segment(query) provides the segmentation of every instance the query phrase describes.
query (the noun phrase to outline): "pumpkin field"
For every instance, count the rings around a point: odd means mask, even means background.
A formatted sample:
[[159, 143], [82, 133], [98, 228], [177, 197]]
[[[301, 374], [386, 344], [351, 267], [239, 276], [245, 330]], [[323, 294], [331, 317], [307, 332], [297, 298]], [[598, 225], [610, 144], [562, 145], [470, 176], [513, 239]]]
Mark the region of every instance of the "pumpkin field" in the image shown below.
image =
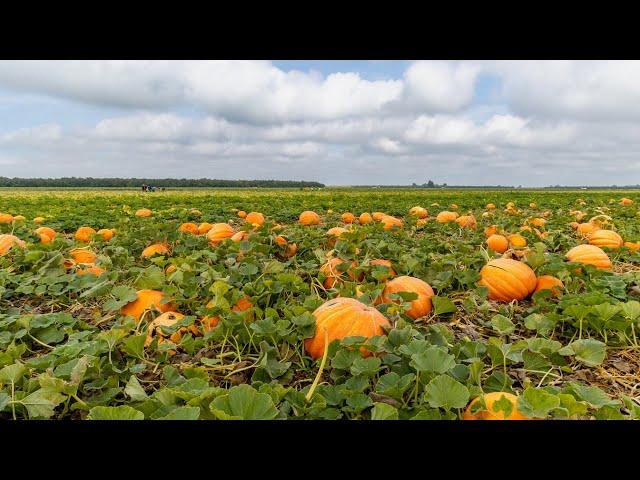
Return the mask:
[[485, 190], [328, 188], [319, 190], [233, 189], [170, 190], [163, 192], [5, 189], [0, 191], [0, 419], [36, 419], [323, 420], [640, 419], [640, 196], [634, 191]]

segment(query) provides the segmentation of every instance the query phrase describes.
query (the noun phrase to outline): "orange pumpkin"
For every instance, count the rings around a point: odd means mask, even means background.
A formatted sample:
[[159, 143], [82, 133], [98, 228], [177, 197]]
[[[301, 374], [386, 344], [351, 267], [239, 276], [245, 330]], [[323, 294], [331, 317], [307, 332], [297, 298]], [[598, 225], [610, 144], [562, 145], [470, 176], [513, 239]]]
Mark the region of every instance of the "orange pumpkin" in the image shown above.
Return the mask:
[[374, 259], [369, 262], [372, 267], [381, 266], [386, 267], [388, 270], [388, 275], [387, 275], [382, 279], [385, 280], [396, 275], [396, 271], [392, 268], [392, 264], [391, 261], [383, 259]]
[[429, 214], [428, 212], [425, 208], [418, 206], [414, 206], [416, 207], [412, 207], [409, 211], [409, 215], [414, 216], [415, 216], [420, 219], [422, 219], [427, 218]]
[[41, 224], [45, 219], [44, 217], [38, 216], [39, 217], [35, 217], [33, 221], [34, 221], [35, 224]]
[[308, 226], [315, 225], [319, 225], [321, 220], [319, 215], [312, 211], [305, 211], [300, 214], [299, 218], [299, 222], [303, 225]]
[[68, 253], [75, 263], [84, 264], [92, 264], [96, 262], [97, 256], [95, 253], [90, 250], [86, 249], [74, 249]]
[[13, 215], [4, 213], [0, 213], [0, 224], [7, 224], [12, 223], [14, 219]]
[[588, 235], [589, 244], [597, 246], [601, 248], [605, 247], [615, 249], [619, 248], [624, 244], [622, 237], [617, 233], [611, 230], [599, 229]]
[[87, 265], [86, 267], [80, 268], [76, 270], [76, 274], [80, 276], [86, 275], [90, 274], [91, 275], [99, 276], [106, 272], [106, 270], [98, 266], [94, 265]]
[[574, 247], [567, 252], [566, 257], [569, 261], [579, 263], [593, 265], [600, 269], [608, 270], [612, 268], [612, 264], [607, 254], [600, 248], [594, 245], [579, 245]]
[[[337, 267], [345, 262], [341, 259], [336, 257], [329, 260], [321, 266], [320, 273], [324, 274], [325, 278], [322, 285], [327, 289], [333, 288], [336, 283], [342, 282], [343, 275], [346, 274], [352, 282], [356, 280], [355, 275], [351, 269], [349, 269], [345, 272], [339, 271]], [[355, 261], [351, 262], [352, 267], [356, 267]]]
[[509, 243], [512, 248], [522, 248], [526, 246], [527, 244], [527, 240], [522, 235], [518, 234], [513, 234], [508, 236]]
[[[205, 333], [211, 331], [217, 326], [220, 321], [220, 317], [216, 315], [211, 316], [206, 316], [201, 319], [201, 324]], [[242, 312], [246, 311], [254, 305], [250, 301], [249, 297], [245, 295], [245, 296], [240, 298], [232, 308], [231, 307], [232, 312]], [[247, 321], [251, 320], [252, 316], [250, 313], [244, 316], [246, 322]], [[213, 307], [213, 299], [207, 303], [206, 308], [210, 308]]]
[[[492, 392], [485, 394], [481, 397], [476, 397], [469, 405], [463, 414], [462, 419], [465, 420], [532, 420], [532, 418], [526, 416], [519, 411], [517, 407], [517, 397], [512, 394], [504, 392]], [[512, 405], [511, 413], [505, 417], [505, 412], [501, 409], [494, 410], [494, 403], [502, 399], [507, 399]], [[482, 397], [484, 399], [485, 408], [473, 413], [472, 411], [475, 404], [479, 402]]]
[[121, 314], [124, 316], [130, 316], [137, 320], [141, 318], [146, 311], [154, 308], [159, 310], [164, 313], [170, 311], [174, 311], [174, 306], [169, 303], [161, 303], [165, 297], [161, 291], [146, 289], [137, 291], [137, 299], [124, 306], [121, 310]]
[[247, 213], [245, 211], [241, 210], [237, 212], [237, 217], [245, 219], [247, 217]]
[[380, 221], [383, 225], [384, 230], [401, 229], [403, 226], [403, 221], [395, 217], [387, 215], [384, 215]]
[[535, 209], [537, 208], [537, 204], [535, 202], [531, 202], [529, 205], [530, 208]]
[[[342, 297], [338, 297], [324, 303], [313, 312], [316, 324], [314, 336], [304, 341], [305, 350], [313, 359], [319, 359], [324, 355], [325, 343], [329, 344], [333, 341], [355, 336], [368, 338], [385, 335], [384, 327], [390, 328], [391, 324], [387, 318], [375, 308], [367, 306], [355, 299]], [[361, 352], [364, 356], [368, 356], [369, 352], [362, 348]]]
[[464, 215], [459, 217], [455, 220], [459, 227], [463, 228], [467, 228], [474, 229], [477, 227], [477, 223], [475, 217], [472, 215]]
[[434, 292], [430, 285], [422, 280], [411, 276], [401, 276], [395, 278], [387, 283], [382, 293], [379, 303], [395, 303], [388, 295], [400, 292], [409, 292], [418, 294], [418, 298], [412, 301], [410, 309], [406, 313], [410, 318], [415, 319], [423, 317], [431, 311], [432, 307], [431, 297], [434, 297]]
[[576, 229], [578, 234], [582, 236], [583, 237], [587, 237], [592, 233], [599, 229], [599, 227], [593, 223], [589, 222], [585, 222], [587, 223], [582, 223], [578, 225]]
[[529, 223], [534, 226], [537, 227], [543, 227], [546, 225], [546, 221], [544, 218], [540, 218], [539, 217], [535, 218], [532, 218]]
[[372, 219], [377, 222], [382, 220], [382, 219], [386, 214], [382, 212], [374, 212], [372, 215]]
[[112, 239], [115, 234], [115, 229], [101, 229], [97, 231], [98, 235], [102, 236], [102, 237], [104, 241], [108, 241]]
[[632, 205], [634, 203], [633, 200], [632, 200], [628, 198], [623, 198], [620, 200], [620, 204], [624, 206]]
[[510, 302], [513, 300], [521, 300], [527, 297], [534, 291], [537, 284], [537, 279], [533, 270], [527, 265], [519, 261], [506, 258], [500, 258], [489, 261], [480, 271], [481, 279], [477, 284], [485, 286], [489, 289], [489, 299], [502, 302]]
[[79, 241], [87, 243], [91, 241], [93, 236], [97, 233], [96, 230], [91, 227], [86, 226], [82, 226], [76, 231], [75, 235], [75, 239]]
[[326, 232], [326, 235], [329, 236], [329, 240], [328, 238], [327, 243], [330, 247], [333, 247], [337, 241], [337, 240], [341, 238], [344, 233], [348, 233], [348, 230], [342, 227], [333, 227]]
[[363, 212], [359, 217], [359, 223], [362, 225], [364, 225], [372, 223], [374, 221], [372, 217], [368, 212]]
[[[41, 243], [49, 243], [49, 242], [54, 240], [57, 235], [56, 231], [49, 227], [40, 227], [35, 230], [35, 233], [41, 236]], [[46, 239], [42, 240], [42, 235], [43, 235], [49, 238], [49, 241], [46, 241]]]
[[142, 252], [141, 257], [144, 258], [148, 258], [155, 255], [169, 255], [169, 245], [165, 243], [155, 243], [145, 248]]
[[233, 235], [231, 236], [231, 240], [235, 242], [240, 242], [248, 239], [249, 237], [249, 232], [243, 231], [238, 231]]
[[[182, 327], [170, 334], [165, 334], [162, 329], [162, 327], [172, 327], [181, 321], [184, 317], [184, 315], [178, 312], [167, 312], [162, 314], [150, 322], [147, 331], [147, 335], [144, 344], [146, 348], [153, 342], [154, 338], [158, 338], [158, 345], [168, 340], [174, 344], [178, 344], [181, 342], [183, 334], [187, 333], [188, 329], [184, 327]], [[168, 350], [169, 355], [175, 355], [175, 350]]]
[[206, 235], [209, 242], [211, 246], [215, 246], [224, 240], [232, 237], [236, 233], [234, 229], [229, 224], [225, 223], [216, 223], [209, 229]]
[[496, 208], [494, 203], [489, 203], [486, 205], [486, 209], [491, 210]]
[[627, 241], [629, 242], [624, 242], [624, 246], [628, 248], [632, 251], [634, 252], [638, 250], [640, 250], [640, 241], [635, 242], [631, 242]]
[[446, 223], [450, 222], [455, 221], [458, 216], [458, 213], [449, 211], [441, 211], [436, 217], [436, 221], [439, 223]]
[[213, 226], [214, 225], [206, 222], [202, 223], [198, 226], [198, 234], [201, 235], [206, 234]]
[[507, 250], [509, 246], [509, 242], [507, 238], [502, 235], [496, 234], [492, 234], [486, 241], [487, 245], [489, 249], [495, 252], [499, 253], [503, 253]]
[[419, 227], [421, 227], [427, 224], [428, 221], [427, 218], [421, 218], [423, 219], [418, 219], [416, 222], [416, 226]]
[[562, 292], [564, 285], [562, 281], [556, 277], [549, 275], [543, 275], [538, 277], [536, 287], [533, 293], [543, 290], [551, 290], [553, 296], [558, 297]]
[[254, 226], [254, 227], [258, 227], [263, 225], [265, 220], [263, 214], [258, 212], [251, 212], [245, 217], [246, 222]]
[[190, 223], [184, 223], [179, 226], [179, 232], [192, 234], [194, 235], [198, 235], [199, 231], [198, 232], [198, 227], [196, 224], [192, 223], [188, 222]]
[[490, 225], [484, 229], [484, 234], [488, 237], [498, 233], [498, 226], [496, 225]]
[[135, 215], [138, 217], [151, 217], [153, 213], [152, 212], [150, 209], [144, 208], [136, 211]]
[[355, 222], [355, 217], [353, 213], [350, 212], [346, 212], [341, 215], [341, 219], [343, 223], [347, 224], [351, 224]]
[[11, 234], [0, 234], [0, 257], [8, 253], [15, 244], [20, 248], [25, 248], [26, 245], [24, 241], [15, 236]]

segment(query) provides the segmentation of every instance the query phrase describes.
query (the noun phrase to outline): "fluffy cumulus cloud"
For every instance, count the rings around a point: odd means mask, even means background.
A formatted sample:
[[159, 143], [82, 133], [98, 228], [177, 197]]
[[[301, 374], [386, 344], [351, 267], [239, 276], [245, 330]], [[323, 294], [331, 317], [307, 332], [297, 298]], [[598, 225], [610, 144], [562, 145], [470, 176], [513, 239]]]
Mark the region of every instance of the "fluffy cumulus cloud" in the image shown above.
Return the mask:
[[420, 61], [410, 63], [401, 76], [372, 78], [358, 69], [358, 62], [349, 62], [345, 71], [285, 71], [268, 61], [95, 61], [34, 62], [0, 61], [0, 114], [7, 120], [0, 128], [0, 162], [5, 176], [161, 176], [233, 178], [276, 178], [317, 180], [330, 184], [393, 184], [422, 183], [430, 179], [451, 184], [508, 184], [517, 185], [637, 183], [632, 172], [640, 171], [640, 62], [533, 62]]

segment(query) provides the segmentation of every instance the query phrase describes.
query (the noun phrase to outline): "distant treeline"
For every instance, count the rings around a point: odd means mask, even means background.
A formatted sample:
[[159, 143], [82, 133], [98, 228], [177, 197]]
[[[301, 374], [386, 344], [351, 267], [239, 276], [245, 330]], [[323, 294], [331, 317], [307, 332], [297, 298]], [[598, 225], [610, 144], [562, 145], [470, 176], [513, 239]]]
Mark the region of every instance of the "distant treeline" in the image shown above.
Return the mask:
[[144, 184], [159, 187], [217, 187], [244, 188], [249, 187], [272, 188], [300, 188], [304, 187], [323, 188], [324, 184], [318, 182], [277, 180], [224, 180], [203, 178], [199, 179], [174, 179], [170, 178], [164, 179], [126, 178], [96, 178], [88, 177], [84, 178], [74, 177], [52, 178], [14, 178], [0, 177], [0, 187], [112, 187], [124, 187], [139, 188]]

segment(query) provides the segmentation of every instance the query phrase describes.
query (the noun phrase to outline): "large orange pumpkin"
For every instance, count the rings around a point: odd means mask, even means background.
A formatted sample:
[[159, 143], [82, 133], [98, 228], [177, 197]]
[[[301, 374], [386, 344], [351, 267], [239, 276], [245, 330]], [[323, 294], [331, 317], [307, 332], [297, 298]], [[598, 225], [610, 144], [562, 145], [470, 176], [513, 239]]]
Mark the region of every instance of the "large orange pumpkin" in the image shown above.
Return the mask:
[[75, 263], [84, 264], [92, 264], [96, 262], [97, 256], [93, 251], [86, 249], [74, 249], [68, 253]]
[[[517, 409], [517, 397], [512, 394], [504, 392], [493, 392], [482, 395], [482, 397], [476, 397], [469, 405], [463, 414], [462, 419], [465, 420], [532, 420], [531, 418], [524, 415]], [[511, 413], [505, 417], [505, 412], [501, 409], [494, 410], [494, 403], [504, 398], [509, 401], [512, 405]], [[480, 401], [483, 397], [486, 408], [472, 413], [473, 406]]]
[[353, 213], [350, 212], [346, 212], [341, 215], [341, 219], [343, 223], [347, 224], [351, 224], [355, 222], [355, 217]]
[[449, 211], [441, 211], [436, 217], [436, 221], [439, 223], [446, 223], [450, 222], [455, 221], [458, 216], [459, 216], [458, 213]]
[[395, 217], [387, 215], [384, 215], [380, 221], [383, 225], [384, 230], [401, 229], [403, 225], [403, 221]]
[[213, 224], [205, 222], [203, 223], [201, 223], [198, 227], [198, 234], [201, 235], [206, 234], [213, 226]]
[[198, 235], [199, 231], [198, 232], [198, 227], [196, 224], [192, 223], [188, 222], [190, 223], [184, 223], [179, 226], [179, 232], [185, 233], [189, 233], [194, 235]]
[[527, 297], [534, 291], [537, 284], [537, 279], [533, 270], [527, 265], [519, 261], [506, 258], [500, 258], [489, 261], [480, 271], [481, 279], [477, 284], [485, 286], [489, 289], [489, 299], [504, 302], [510, 302], [513, 300], [521, 300]]
[[248, 239], [250, 235], [249, 232], [243, 231], [239, 231], [230, 237], [232, 241], [236, 242], [240, 242]]
[[106, 272], [106, 270], [98, 266], [91, 264], [90, 264], [76, 270], [76, 274], [80, 276], [87, 275], [92, 275], [99, 276]]
[[247, 215], [246, 211], [241, 210], [237, 212], [237, 216], [240, 218], [244, 219], [248, 216]]
[[497, 234], [493, 234], [487, 238], [486, 242], [489, 249], [498, 253], [504, 253], [508, 249], [509, 245], [509, 241], [505, 236]]
[[374, 212], [372, 215], [372, 219], [377, 222], [381, 220], [386, 214], [382, 212]]
[[265, 220], [263, 214], [258, 212], [251, 212], [246, 216], [245, 221], [255, 227], [257, 227], [263, 225]]
[[124, 316], [130, 316], [137, 320], [139, 320], [145, 312], [150, 309], [155, 308], [164, 313], [170, 311], [174, 311], [174, 306], [169, 303], [163, 304], [164, 295], [161, 291], [146, 289], [137, 291], [137, 299], [124, 306], [121, 310], [121, 314]]
[[601, 248], [605, 247], [614, 249], [619, 248], [624, 244], [623, 240], [621, 236], [617, 233], [611, 230], [599, 229], [590, 234], [588, 237], [589, 244], [597, 246]]
[[[325, 342], [329, 344], [333, 341], [355, 336], [368, 338], [385, 335], [384, 327], [391, 327], [389, 320], [381, 313], [373, 307], [369, 307], [354, 299], [350, 298], [339, 297], [328, 301], [316, 309], [313, 313], [316, 323], [314, 336], [304, 341], [305, 349], [314, 360], [323, 357]], [[368, 356], [369, 352], [362, 348], [363, 355]]]
[[49, 237], [50, 241], [53, 241], [57, 235], [57, 231], [56, 233], [52, 228], [44, 226], [42, 227], [36, 228], [35, 233], [41, 236], [41, 239], [42, 243], [50, 243], [46, 241], [42, 241], [42, 235]]
[[600, 248], [594, 245], [579, 245], [574, 247], [567, 252], [566, 257], [569, 261], [584, 264], [593, 265], [597, 268], [607, 270], [611, 269], [612, 265], [611, 261], [606, 253]]
[[319, 225], [321, 220], [319, 215], [312, 211], [305, 211], [300, 214], [299, 218], [299, 222], [303, 225], [308, 226], [315, 225]]
[[15, 245], [21, 248], [25, 248], [26, 245], [24, 241], [13, 235], [9, 234], [0, 234], [0, 256], [4, 255]]
[[276, 253], [282, 258], [290, 258], [294, 256], [297, 252], [297, 243], [290, 243], [283, 235], [279, 235], [274, 238], [276, 244], [281, 247], [285, 247], [283, 251]]
[[[324, 274], [325, 278], [322, 285], [327, 289], [333, 288], [335, 284], [342, 281], [343, 275], [347, 275], [351, 281], [355, 281], [356, 279], [355, 275], [351, 269], [344, 272], [338, 270], [338, 265], [339, 265], [345, 262], [341, 259], [336, 257], [327, 261], [320, 269], [320, 273]], [[355, 261], [351, 262], [352, 267], [356, 267]]]
[[231, 237], [235, 234], [235, 230], [229, 224], [225, 223], [216, 223], [209, 229], [206, 235], [210, 245], [214, 246], [226, 239]]
[[550, 290], [553, 296], [559, 296], [564, 288], [563, 282], [558, 278], [554, 276], [548, 275], [543, 275], [538, 277], [536, 287], [533, 293], [543, 290]]
[[142, 252], [141, 257], [144, 258], [148, 258], [155, 255], [169, 255], [169, 248], [168, 244], [164, 243], [155, 243], [145, 248]]
[[428, 314], [432, 308], [432, 302], [430, 298], [434, 296], [434, 292], [430, 285], [422, 280], [411, 276], [401, 276], [395, 278], [387, 283], [380, 299], [380, 303], [395, 303], [389, 297], [390, 294], [401, 292], [409, 292], [418, 294], [418, 298], [412, 301], [410, 309], [405, 313], [413, 319], [420, 318]]
[[86, 226], [82, 226], [76, 231], [75, 235], [75, 239], [82, 242], [91, 242], [93, 235], [97, 234], [96, 230], [91, 227]]
[[14, 216], [10, 214], [2, 213], [0, 213], [0, 224], [8, 224], [13, 222], [14, 218]]
[[593, 223], [589, 222], [585, 222], [578, 225], [576, 228], [577, 233], [583, 237], [587, 237], [588, 236], [594, 232], [599, 229], [599, 227]]
[[508, 236], [508, 240], [511, 247], [514, 248], [522, 248], [526, 246], [527, 242], [526, 238], [519, 234], [513, 234]]
[[630, 199], [625, 197], [620, 200], [620, 204], [626, 206], [631, 205], [634, 203], [633, 200]]
[[115, 229], [101, 229], [97, 231], [97, 235], [100, 235], [103, 239], [104, 241], [108, 241], [112, 239], [115, 234]]
[[144, 208], [136, 211], [135, 215], [139, 217], [151, 217], [153, 213], [152, 212], [150, 209]]
[[359, 223], [362, 225], [364, 225], [372, 223], [374, 221], [372, 217], [368, 212], [363, 212], [359, 217]]
[[415, 216], [420, 219], [422, 219], [427, 218], [429, 214], [427, 210], [425, 208], [418, 206], [413, 206], [409, 211], [409, 215], [414, 216]]
[[476, 218], [472, 215], [464, 215], [459, 217], [455, 220], [458, 225], [462, 228], [466, 228], [475, 229], [477, 226]]

